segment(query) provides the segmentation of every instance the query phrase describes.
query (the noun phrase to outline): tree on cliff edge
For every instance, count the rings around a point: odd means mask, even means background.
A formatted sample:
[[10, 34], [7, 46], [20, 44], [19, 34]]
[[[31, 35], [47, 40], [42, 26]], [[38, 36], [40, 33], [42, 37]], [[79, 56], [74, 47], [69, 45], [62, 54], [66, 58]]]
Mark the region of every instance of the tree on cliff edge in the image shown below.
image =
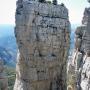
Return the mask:
[[53, 4], [56, 5], [57, 5], [57, 0], [53, 0]]
[[39, 2], [44, 3], [47, 1], [45, 0], [39, 0]]
[[87, 1], [90, 3], [90, 0]]

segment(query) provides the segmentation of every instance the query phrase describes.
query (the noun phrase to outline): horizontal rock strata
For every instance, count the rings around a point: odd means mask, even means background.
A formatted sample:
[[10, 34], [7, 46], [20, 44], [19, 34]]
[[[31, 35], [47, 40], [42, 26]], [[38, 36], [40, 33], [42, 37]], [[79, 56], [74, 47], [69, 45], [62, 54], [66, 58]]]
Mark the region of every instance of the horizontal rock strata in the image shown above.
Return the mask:
[[17, 61], [16, 73], [17, 71], [15, 86], [14, 85], [14, 90], [66, 90], [66, 66], [69, 46], [70, 38], [70, 24], [68, 18], [68, 11], [66, 7], [61, 5], [56, 5], [44, 3], [40, 3], [36, 1], [22, 0], [18, 0], [17, 4], [16, 17], [16, 21], [15, 34], [17, 41], [18, 46], [20, 55]]

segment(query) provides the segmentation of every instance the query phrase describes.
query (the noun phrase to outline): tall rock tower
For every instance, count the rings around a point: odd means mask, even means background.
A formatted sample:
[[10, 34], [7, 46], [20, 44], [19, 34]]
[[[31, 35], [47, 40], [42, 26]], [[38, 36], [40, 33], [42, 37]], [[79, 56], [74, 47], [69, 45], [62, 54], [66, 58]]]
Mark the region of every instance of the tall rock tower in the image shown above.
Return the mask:
[[70, 25], [68, 17], [68, 12], [67, 8], [63, 5], [55, 5], [47, 3], [40, 3], [39, 1], [29, 0], [18, 0], [17, 5], [16, 16], [16, 20], [15, 35], [16, 37], [19, 50], [19, 57], [17, 61], [16, 70], [16, 80], [14, 88], [14, 90], [66, 90], [66, 66], [69, 48], [70, 36]]
[[[76, 34], [75, 37], [76, 35], [75, 40], [76, 38], [75, 44], [75, 48], [74, 52], [72, 56], [72, 60], [74, 63], [74, 65], [73, 65], [75, 68], [75, 73], [72, 74], [76, 75], [74, 79], [75, 83], [74, 81], [74, 87], [77, 88], [72, 90], [90, 90], [90, 6], [89, 8], [85, 8], [84, 14], [82, 22], [82, 26], [78, 27], [75, 33]], [[90, 3], [90, 0], [88, 0], [89, 1]]]

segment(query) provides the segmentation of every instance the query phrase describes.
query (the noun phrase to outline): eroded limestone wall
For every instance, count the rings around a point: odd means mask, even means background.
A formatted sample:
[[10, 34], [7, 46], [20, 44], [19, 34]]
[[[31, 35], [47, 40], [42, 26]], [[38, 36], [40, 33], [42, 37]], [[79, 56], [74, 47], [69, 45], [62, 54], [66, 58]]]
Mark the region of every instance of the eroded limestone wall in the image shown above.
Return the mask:
[[81, 67], [80, 65], [81, 71], [81, 80], [80, 78], [81, 84], [80, 85], [82, 90], [90, 90], [90, 8], [86, 8], [88, 9], [84, 11], [87, 12], [87, 16], [88, 18], [87, 22], [86, 29], [83, 34], [82, 38], [82, 42], [81, 49], [83, 49], [84, 52], [82, 52], [83, 59], [82, 60]]
[[67, 8], [63, 5], [55, 5], [44, 3], [40, 3], [36, 1], [24, 0], [18, 0], [17, 4], [16, 17], [16, 21], [15, 34], [17, 41], [18, 46], [20, 55], [17, 61], [16, 74], [17, 72], [15, 86], [14, 85], [14, 90], [66, 90], [66, 67], [68, 53], [69, 49], [70, 35], [70, 24], [68, 18], [68, 12]]

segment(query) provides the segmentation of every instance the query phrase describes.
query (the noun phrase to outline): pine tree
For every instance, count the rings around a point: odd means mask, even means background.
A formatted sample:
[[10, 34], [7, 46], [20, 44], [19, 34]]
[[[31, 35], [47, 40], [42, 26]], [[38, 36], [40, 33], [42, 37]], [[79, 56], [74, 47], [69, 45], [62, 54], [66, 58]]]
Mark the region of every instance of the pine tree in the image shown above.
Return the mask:
[[45, 0], [39, 0], [39, 2], [44, 3], [45, 3]]
[[53, 0], [53, 4], [56, 5], [57, 5], [57, 0]]
[[87, 1], [90, 3], [90, 0]]

